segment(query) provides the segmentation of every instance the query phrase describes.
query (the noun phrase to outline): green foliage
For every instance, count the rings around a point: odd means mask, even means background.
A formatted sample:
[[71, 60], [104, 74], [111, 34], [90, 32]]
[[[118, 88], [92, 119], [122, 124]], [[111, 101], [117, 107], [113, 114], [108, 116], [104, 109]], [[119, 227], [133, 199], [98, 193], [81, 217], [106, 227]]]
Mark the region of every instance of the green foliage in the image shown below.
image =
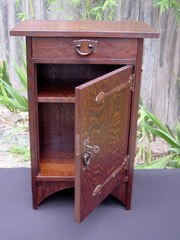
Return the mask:
[[145, 125], [148, 120], [148, 118], [145, 111], [145, 109], [140, 103], [139, 107], [138, 118], [137, 138], [137, 151], [136, 158], [137, 162], [140, 158], [144, 163], [147, 159], [147, 161], [150, 165], [152, 158], [151, 150], [150, 146], [150, 143], [153, 139], [153, 137], [151, 133], [145, 126]]
[[178, 21], [180, 21], [180, 1], [178, 0], [154, 0], [154, 6], [160, 9], [160, 12], [161, 14], [166, 11], [172, 9], [174, 9], [175, 13], [175, 15]]
[[45, 0], [45, 3], [52, 4], [57, 2], [57, 0]]
[[[116, 10], [118, 5], [118, 0], [102, 0], [98, 1], [90, 0], [70, 0], [67, 2], [68, 6], [67, 8], [69, 11], [66, 17], [69, 19], [88, 20], [113, 20], [115, 17]], [[61, 0], [44, 0], [44, 3], [50, 5], [56, 5], [55, 9], [54, 10], [58, 11], [62, 11], [63, 10], [62, 5], [63, 1]], [[30, 14], [30, 18], [35, 18], [35, 13], [34, 9], [33, 0], [29, 0]], [[28, 14], [25, 12], [19, 12], [17, 15], [19, 20], [22, 21], [26, 20], [28, 18]], [[21, 0], [16, 0], [16, 8], [18, 11], [20, 4]], [[76, 12], [77, 8], [81, 9], [78, 14], [78, 16]], [[58, 4], [59, 7], [57, 7]]]
[[[4, 79], [4, 81], [8, 84], [10, 84], [10, 81], [9, 76], [7, 70], [7, 65], [6, 61], [2, 61], [4, 62], [0, 62], [0, 80], [3, 79]], [[5, 91], [5, 90], [2, 85], [1, 83], [0, 88], [0, 95], [7, 93], [3, 91]]]
[[0, 138], [0, 143], [1, 149], [0, 148], [1, 153], [2, 151], [9, 152], [15, 155], [18, 155], [19, 160], [22, 161], [26, 161], [30, 160], [30, 156], [29, 137], [27, 133], [28, 133], [29, 127], [26, 121], [22, 123], [18, 124], [13, 124], [10, 128], [6, 129], [5, 133], [4, 133], [2, 138]]
[[167, 156], [161, 157], [154, 161], [149, 161], [148, 164], [144, 164], [136, 167], [139, 168], [158, 168], [171, 167], [175, 167], [179, 168], [180, 166], [180, 123], [178, 123], [174, 131], [171, 131], [169, 127], [163, 124], [159, 119], [144, 108], [144, 107], [140, 106], [140, 112], [142, 111], [141, 115], [143, 116], [143, 120], [142, 122], [142, 117], [138, 120], [140, 125], [138, 126], [143, 129], [140, 131], [144, 132], [144, 136], [148, 136], [148, 139], [154, 138], [158, 137], [164, 140], [169, 146], [169, 153]]
[[[98, 1], [88, 0], [71, 0], [70, 3], [70, 7], [72, 6], [75, 11], [75, 8], [80, 7], [84, 10], [78, 18], [80, 19], [87, 20], [113, 20], [115, 17], [115, 12], [117, 8], [118, 4], [116, 3], [119, 1], [115, 0], [103, 0], [96, 2]], [[75, 14], [73, 11], [73, 16], [75, 16]]]
[[[5, 81], [1, 80], [1, 83], [4, 88], [10, 96], [8, 97], [4, 96], [0, 96], [0, 102], [3, 103], [5, 103], [6, 107], [13, 111], [21, 110], [23, 111], [27, 111], [27, 99], [19, 93], [19, 91], [13, 88], [11, 84], [7, 84]], [[1, 101], [2, 99], [2, 102]]]
[[27, 91], [27, 76], [26, 67], [27, 69], [25, 58], [26, 52], [26, 48], [24, 43], [19, 37], [19, 42], [21, 47], [21, 51], [19, 51], [19, 56], [21, 61], [21, 65], [19, 65], [15, 59], [10, 56], [13, 62], [16, 73], [25, 91]]
[[23, 12], [21, 12], [17, 14], [18, 19], [23, 22], [24, 21], [27, 19], [28, 19], [28, 17], [27, 13]]
[[152, 161], [151, 164], [146, 164], [136, 165], [136, 168], [139, 169], [159, 169], [167, 167], [168, 163], [170, 163], [172, 160], [174, 156], [174, 155], [171, 154], [171, 155], [164, 156]]
[[[18, 15], [17, 16], [20, 21], [24, 21], [24, 20], [28, 19], [28, 14], [25, 12], [20, 12], [16, 14]], [[29, 0], [29, 4], [30, 10], [31, 18], [35, 18], [35, 12], [33, 2], [33, 0]], [[23, 0], [19, 1], [21, 0], [16, 0], [16, 10], [18, 10], [21, 4], [21, 1]]]
[[30, 158], [30, 150], [29, 146], [20, 146], [14, 145], [10, 147], [9, 152], [17, 155], [21, 155], [24, 161], [28, 161]]
[[[3, 62], [0, 66], [0, 104], [4, 105], [6, 107], [11, 111], [27, 111], [28, 109], [28, 103], [26, 98], [22, 95], [21, 94], [19, 90], [14, 89], [10, 81], [9, 76], [7, 69], [7, 65], [5, 61], [3, 61]], [[14, 59], [15, 69], [20, 80], [24, 85], [25, 88], [26, 86], [27, 78], [23, 71], [20, 67]], [[24, 80], [23, 78], [24, 76]]]

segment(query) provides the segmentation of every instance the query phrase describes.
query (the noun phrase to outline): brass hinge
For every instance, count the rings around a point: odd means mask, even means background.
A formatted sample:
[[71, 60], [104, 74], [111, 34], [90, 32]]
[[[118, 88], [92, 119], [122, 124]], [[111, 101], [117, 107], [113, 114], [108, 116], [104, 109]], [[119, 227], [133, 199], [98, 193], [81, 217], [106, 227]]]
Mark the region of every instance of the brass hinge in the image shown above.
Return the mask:
[[108, 181], [110, 181], [115, 178], [116, 178], [116, 177], [120, 172], [121, 171], [122, 171], [125, 165], [125, 162], [120, 166], [108, 177], [104, 183], [97, 185], [95, 189], [94, 190], [92, 195], [95, 196], [98, 194], [101, 194], [101, 192], [104, 186], [110, 182]]
[[128, 154], [124, 159], [125, 164], [125, 168], [128, 169], [128, 167], [130, 156]]
[[[128, 167], [129, 163], [130, 157], [128, 154], [124, 159], [125, 164], [126, 174], [127, 174]], [[128, 182], [128, 176], [125, 176], [124, 179], [123, 178], [121, 182], [124, 183]]]
[[135, 74], [131, 75], [129, 79], [131, 82], [131, 91], [134, 92], [135, 88]]
[[128, 176], [127, 176], [123, 178], [121, 182], [124, 183], [128, 182]]

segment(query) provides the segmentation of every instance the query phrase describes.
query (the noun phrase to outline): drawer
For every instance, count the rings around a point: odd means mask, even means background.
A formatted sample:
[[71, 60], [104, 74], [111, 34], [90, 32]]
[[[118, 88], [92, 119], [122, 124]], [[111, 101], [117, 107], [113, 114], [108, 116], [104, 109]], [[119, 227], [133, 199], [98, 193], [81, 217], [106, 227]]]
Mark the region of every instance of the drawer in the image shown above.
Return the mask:
[[71, 38], [57, 38], [59, 37], [47, 38], [49, 37], [43, 38], [37, 37], [32, 39], [32, 57], [37, 59], [41, 58], [62, 59], [97, 59], [95, 60], [101, 59], [108, 60], [123, 59], [135, 61], [137, 53], [137, 39], [126, 39], [110, 38], [112, 39], [104, 38], [87, 39]]

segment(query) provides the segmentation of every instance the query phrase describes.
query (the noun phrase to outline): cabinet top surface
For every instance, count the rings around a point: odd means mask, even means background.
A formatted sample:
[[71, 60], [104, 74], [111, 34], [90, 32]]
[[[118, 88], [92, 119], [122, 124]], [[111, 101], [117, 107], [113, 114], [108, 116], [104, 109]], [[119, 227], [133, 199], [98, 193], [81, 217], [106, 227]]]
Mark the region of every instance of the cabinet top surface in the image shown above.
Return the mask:
[[41, 37], [102, 37], [133, 38], [159, 38], [159, 33], [154, 29], [150, 26], [142, 22], [128, 21], [65, 21], [47, 20], [49, 21], [43, 20], [27, 20], [15, 26], [10, 32], [11, 36], [18, 36]]

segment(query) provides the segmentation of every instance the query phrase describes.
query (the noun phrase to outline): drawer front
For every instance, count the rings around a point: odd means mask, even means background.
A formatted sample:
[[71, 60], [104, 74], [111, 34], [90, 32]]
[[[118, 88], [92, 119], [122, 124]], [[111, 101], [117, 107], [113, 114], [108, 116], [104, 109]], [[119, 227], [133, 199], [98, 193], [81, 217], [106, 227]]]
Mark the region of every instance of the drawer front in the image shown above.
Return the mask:
[[135, 60], [137, 53], [137, 39], [120, 39], [112, 38], [114, 39], [101, 38], [89, 39], [67, 38], [52, 38], [32, 38], [32, 58], [37, 58], [68, 59], [109, 59], [107, 60], [114, 59], [122, 59]]

